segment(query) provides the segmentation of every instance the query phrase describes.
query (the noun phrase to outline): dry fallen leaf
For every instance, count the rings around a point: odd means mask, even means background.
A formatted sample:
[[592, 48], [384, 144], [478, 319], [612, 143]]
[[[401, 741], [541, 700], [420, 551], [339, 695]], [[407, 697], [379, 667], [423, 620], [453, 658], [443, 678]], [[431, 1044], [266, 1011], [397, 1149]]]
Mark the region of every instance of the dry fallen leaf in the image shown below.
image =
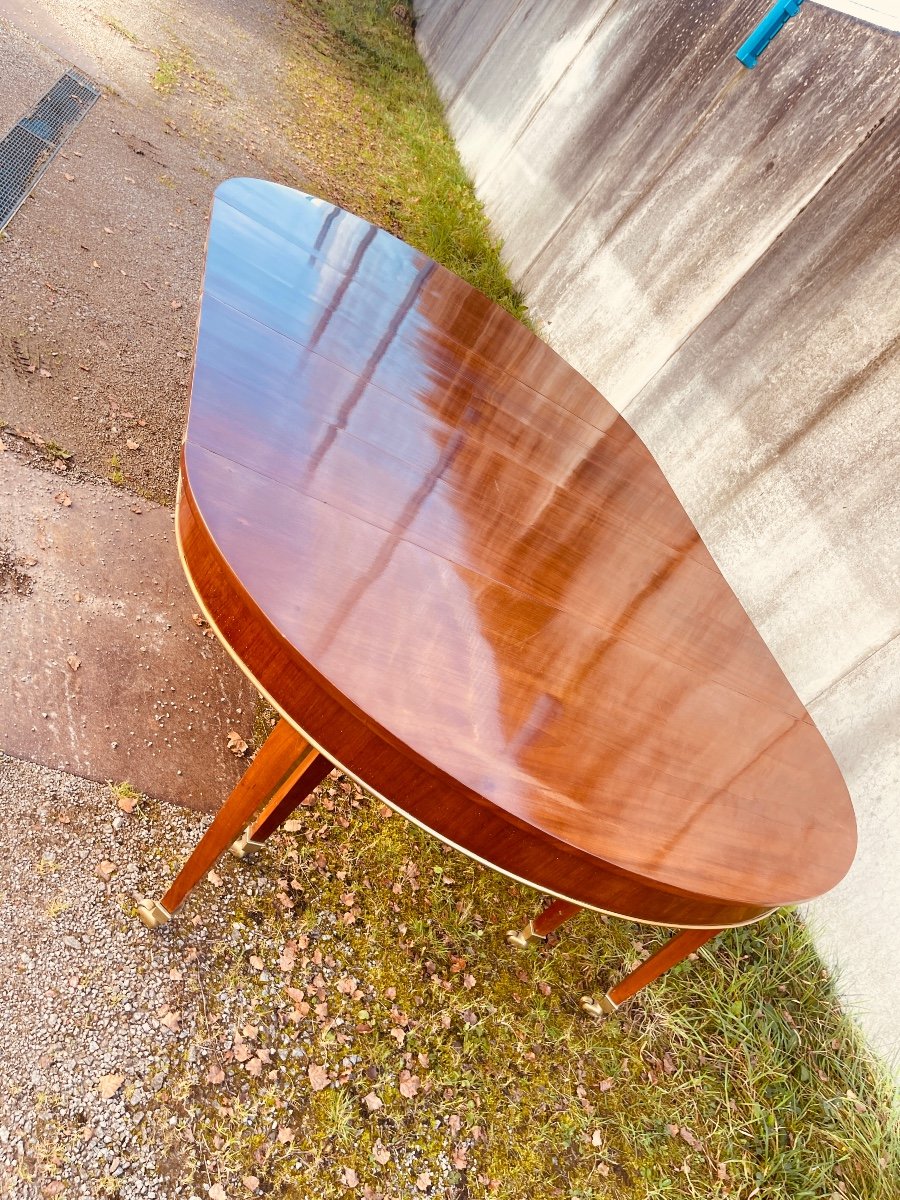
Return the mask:
[[373, 1156], [380, 1165], [386, 1165], [390, 1160], [390, 1151], [379, 1142], [377, 1142], [373, 1150]]
[[182, 308], [182, 302], [175, 300], [171, 300], [171, 307], [174, 312]]
[[225, 1081], [225, 1072], [219, 1064], [213, 1062], [209, 1068], [206, 1075], [206, 1079], [210, 1084], [217, 1085]]
[[329, 1080], [328, 1074], [325, 1068], [316, 1064], [311, 1064], [308, 1069], [308, 1075], [310, 1083], [314, 1091], [319, 1091], [328, 1086]]
[[129, 438], [126, 441], [126, 445], [129, 450], [134, 451], [140, 449], [141, 443], [135, 439]]
[[431, 1186], [432, 1176], [430, 1171], [426, 1170], [419, 1175], [416, 1180], [416, 1188], [423, 1192], [427, 1191]]
[[223, 882], [221, 875], [212, 868], [207, 874], [207, 879], [213, 886], [218, 887], [222, 886]]
[[116, 870], [115, 864], [108, 860], [102, 860], [95, 868], [95, 874], [104, 882], [109, 882]]
[[70, 495], [66, 491], [57, 492], [54, 497], [55, 502], [61, 506], [66, 507], [70, 507], [72, 503]]
[[406, 1098], [414, 1098], [419, 1089], [420, 1083], [419, 1077], [411, 1074], [408, 1070], [405, 1069], [400, 1072], [399, 1083], [399, 1092]]
[[259, 1189], [260, 1183], [259, 1178], [251, 1175], [247, 1175], [242, 1178], [242, 1183], [244, 1187], [248, 1192], [253, 1193]]
[[265, 967], [265, 962], [257, 955], [251, 955], [249, 959], [250, 964], [255, 970], [262, 971]]
[[77, 938], [71, 935], [65, 935], [62, 940], [64, 945], [73, 949], [81, 949], [81, 944]]
[[208, 1190], [207, 1194], [210, 1200], [228, 1200], [226, 1191], [220, 1183], [214, 1183]]
[[451, 1159], [452, 1165], [458, 1170], [464, 1170], [468, 1165], [467, 1155], [465, 1149], [461, 1147], [457, 1147], [452, 1150]]
[[599, 1129], [595, 1129], [591, 1136], [591, 1144], [595, 1147], [602, 1147], [603, 1143], [603, 1137], [602, 1133]]
[[366, 1108], [370, 1113], [374, 1112], [383, 1107], [383, 1103], [379, 1097], [374, 1092], [370, 1092], [363, 1098], [363, 1102]]
[[109, 1099], [118, 1091], [124, 1081], [124, 1075], [116, 1074], [108, 1074], [100, 1077], [98, 1084], [98, 1091], [102, 1099]]
[[355, 1169], [348, 1167], [344, 1167], [342, 1174], [342, 1181], [345, 1186], [351, 1188], [356, 1188], [359, 1183], [359, 1179]]
[[227, 747], [235, 756], [239, 757], [244, 755], [248, 748], [248, 743], [242, 739], [237, 731], [232, 730], [228, 732]]
[[173, 1033], [178, 1031], [180, 1024], [180, 1015], [174, 1011], [170, 1011], [162, 1018], [161, 1023]]
[[699, 1149], [703, 1143], [688, 1129], [684, 1127], [680, 1127], [679, 1133], [682, 1139], [693, 1149]]
[[286, 1126], [280, 1126], [277, 1137], [278, 1143], [287, 1144], [293, 1141], [295, 1136], [295, 1132], [293, 1128]]
[[117, 797], [117, 807], [121, 810], [127, 813], [132, 813], [138, 801], [138, 797], [126, 796]]
[[255, 1056], [246, 1063], [246, 1071], [253, 1077], [258, 1078], [261, 1074], [263, 1065], [262, 1060], [257, 1056]]
[[81, 664], [81, 660], [76, 655], [72, 654], [67, 657], [66, 662], [72, 670], [74, 672], [78, 670]]

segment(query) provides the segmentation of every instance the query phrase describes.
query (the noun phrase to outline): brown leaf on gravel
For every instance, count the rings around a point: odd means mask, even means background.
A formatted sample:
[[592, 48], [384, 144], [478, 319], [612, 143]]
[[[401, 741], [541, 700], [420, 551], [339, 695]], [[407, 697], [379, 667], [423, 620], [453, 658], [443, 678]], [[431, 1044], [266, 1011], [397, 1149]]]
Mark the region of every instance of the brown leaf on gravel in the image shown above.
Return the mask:
[[229, 1200], [226, 1191], [220, 1183], [214, 1183], [208, 1190], [207, 1194], [210, 1200]]
[[207, 874], [207, 879], [213, 886], [218, 887], [223, 886], [223, 880], [221, 875], [212, 868]]
[[327, 1087], [330, 1081], [326, 1068], [316, 1064], [311, 1064], [308, 1069], [308, 1075], [310, 1083], [314, 1091], [319, 1091]]
[[214, 1085], [222, 1084], [225, 1078], [225, 1072], [219, 1064], [213, 1062], [210, 1066], [206, 1074], [206, 1081]]
[[117, 799], [117, 807], [121, 810], [129, 814], [133, 812], [136, 806], [139, 797], [123, 796]]
[[373, 1149], [372, 1154], [376, 1161], [381, 1165], [386, 1165], [390, 1160], [390, 1151], [379, 1142], [378, 1141]]
[[70, 495], [64, 491], [57, 492], [54, 497], [54, 501], [59, 505], [63, 507], [69, 507], [73, 504]]
[[369, 1112], [374, 1112], [383, 1107], [383, 1103], [379, 1097], [373, 1092], [369, 1092], [363, 1099], [363, 1103]]
[[248, 1192], [253, 1193], [259, 1189], [260, 1183], [259, 1178], [251, 1175], [247, 1175], [242, 1178], [242, 1183], [244, 1187]]
[[294, 969], [296, 957], [296, 944], [288, 941], [285, 945], [279, 958], [279, 967], [282, 972], [289, 973]]
[[175, 1011], [169, 1011], [161, 1020], [161, 1024], [167, 1028], [172, 1032], [177, 1032], [180, 1026], [180, 1014]]
[[108, 860], [102, 860], [95, 868], [95, 874], [104, 882], [109, 882], [116, 870], [115, 864]]
[[701, 1141], [688, 1129], [682, 1126], [679, 1130], [680, 1137], [693, 1149], [700, 1149], [702, 1145]]
[[139, 450], [141, 446], [140, 442], [129, 437], [126, 441], [126, 445], [129, 450], [134, 451]]
[[237, 1061], [243, 1063], [247, 1061], [251, 1056], [251, 1052], [246, 1043], [236, 1037], [234, 1045], [234, 1056]]
[[355, 1170], [349, 1167], [345, 1167], [342, 1172], [342, 1181], [345, 1187], [356, 1188], [359, 1183], [359, 1179]]
[[610, 1091], [615, 1085], [615, 1080], [611, 1078], [606, 1078], [599, 1083], [598, 1090], [602, 1093]]
[[100, 1077], [98, 1084], [98, 1092], [102, 1099], [110, 1099], [119, 1089], [124, 1081], [124, 1075], [116, 1074], [108, 1074]]
[[262, 971], [265, 967], [265, 962], [257, 955], [251, 955], [249, 959], [250, 964], [255, 970]]
[[171, 307], [174, 312], [182, 308], [183, 306], [182, 302], [175, 300], [171, 300]]
[[227, 743], [227, 747], [235, 756], [240, 757], [244, 755], [248, 748], [248, 743], [241, 737], [237, 731], [232, 730], [228, 732]]
[[295, 1132], [292, 1127], [284, 1126], [280, 1126], [278, 1132], [277, 1139], [279, 1143], [288, 1144], [294, 1140]]
[[66, 662], [72, 670], [74, 672], [78, 670], [81, 664], [81, 660], [76, 655], [72, 654], [72, 655], [67, 656]]
[[399, 1092], [406, 1098], [414, 1098], [418, 1092], [420, 1084], [419, 1077], [410, 1073], [411, 1072], [405, 1069], [400, 1072], [399, 1083]]
[[257, 1056], [255, 1056], [246, 1063], [246, 1071], [253, 1077], [258, 1078], [261, 1074], [263, 1065], [262, 1060]]
[[432, 1176], [430, 1171], [426, 1170], [419, 1175], [416, 1180], [416, 1188], [420, 1191], [425, 1192], [430, 1188], [432, 1180]]
[[464, 1170], [468, 1165], [467, 1153], [463, 1147], [457, 1147], [452, 1151], [451, 1158], [452, 1165], [458, 1170]]
[[394, 1027], [389, 1031], [389, 1035], [395, 1038], [399, 1047], [403, 1046], [405, 1040], [406, 1034], [402, 1028]]

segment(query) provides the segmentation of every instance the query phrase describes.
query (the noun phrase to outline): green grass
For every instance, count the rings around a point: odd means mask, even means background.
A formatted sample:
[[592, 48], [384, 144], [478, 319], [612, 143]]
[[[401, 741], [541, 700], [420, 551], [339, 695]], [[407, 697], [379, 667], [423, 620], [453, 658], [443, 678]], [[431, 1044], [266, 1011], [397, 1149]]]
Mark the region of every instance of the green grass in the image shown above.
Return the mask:
[[296, 5], [299, 29], [286, 88], [298, 111], [296, 141], [323, 195], [393, 232], [464, 278], [520, 318], [526, 315], [525, 300], [511, 282], [502, 261], [500, 243], [491, 237], [483, 209], [463, 168], [437, 98], [414, 44], [409, 4], [373, 1], [324, 0]]
[[[890, 1087], [841, 1013], [802, 923], [789, 912], [727, 934], [601, 1023], [578, 1012], [579, 994], [609, 985], [668, 935], [625, 922], [582, 913], [552, 943], [524, 953], [505, 946], [503, 931], [533, 915], [539, 897], [437, 843], [344, 780], [328, 779], [291, 833], [277, 834], [256, 862], [224, 864], [245, 899], [227, 914], [230, 926], [191, 977], [185, 1006], [205, 1006], [205, 1033], [169, 1073], [165, 1111], [188, 1111], [201, 1154], [187, 1151], [181, 1167], [197, 1185], [208, 1170], [230, 1192], [247, 1173], [261, 1179], [272, 1197], [343, 1196], [345, 1171], [389, 1198], [420, 1195], [415, 1181], [430, 1171], [430, 1196], [515, 1199], [537, 1196], [567, 1200], [685, 1197], [787, 1200], [897, 1200], [900, 1150]], [[272, 1059], [257, 1078], [230, 1051], [235, 1030], [248, 1028]], [[331, 1083], [319, 1093], [310, 1087], [308, 1064], [327, 1065]], [[225, 1079], [215, 1090], [199, 1086], [211, 1061], [224, 1064]], [[278, 968], [283, 946], [300, 938], [292, 971]], [[185, 921], [215, 900], [201, 893], [178, 919]], [[414, 1075], [415, 1095], [404, 1095], [400, 1085]], [[300, 1014], [286, 988], [311, 1006]], [[374, 1093], [382, 1104], [371, 1113], [364, 1099]], [[290, 1143], [277, 1142], [280, 1127], [293, 1131]]]

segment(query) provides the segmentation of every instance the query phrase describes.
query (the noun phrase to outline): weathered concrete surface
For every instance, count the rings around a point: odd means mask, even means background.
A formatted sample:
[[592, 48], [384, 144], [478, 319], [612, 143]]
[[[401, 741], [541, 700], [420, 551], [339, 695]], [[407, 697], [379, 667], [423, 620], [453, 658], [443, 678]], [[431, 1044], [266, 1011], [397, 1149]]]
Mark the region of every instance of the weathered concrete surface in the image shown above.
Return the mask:
[[128, 781], [149, 795], [209, 810], [218, 807], [245, 766], [226, 747], [232, 728], [251, 740], [256, 695], [209, 630], [200, 629], [192, 618], [198, 607], [189, 591], [176, 550], [171, 512], [100, 484], [81, 481], [34, 466], [10, 449], [0, 453], [0, 627], [4, 685], [0, 692], [0, 751], [97, 780]]
[[843, 993], [875, 1045], [900, 1073], [900, 879], [900, 731], [896, 665], [900, 630], [900, 445], [896, 422], [900, 370], [900, 38], [836, 12], [807, 5], [750, 73], [737, 65], [732, 52], [758, 17], [758, 6], [741, 0], [651, 6], [571, 0], [548, 8], [529, 0], [504, 0], [496, 5], [420, 0], [418, 35], [461, 148], [516, 275], [554, 344], [622, 410], [653, 451], [724, 572], [831, 744], [851, 787], [861, 826], [859, 858], [845, 884], [810, 910], [822, 950], [837, 968]]

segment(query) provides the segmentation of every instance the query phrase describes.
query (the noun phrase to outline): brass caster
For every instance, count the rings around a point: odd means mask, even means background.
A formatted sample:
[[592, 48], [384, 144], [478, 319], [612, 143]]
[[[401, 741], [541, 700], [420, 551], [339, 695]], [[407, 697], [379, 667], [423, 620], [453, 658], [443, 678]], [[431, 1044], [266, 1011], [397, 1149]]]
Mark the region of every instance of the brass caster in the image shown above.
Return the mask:
[[608, 994], [601, 994], [598, 1002], [592, 996], [583, 996], [580, 1001], [580, 1008], [586, 1013], [599, 1018], [615, 1013], [619, 1006], [610, 998]]
[[532, 943], [546, 940], [543, 936], [535, 932], [531, 921], [521, 930], [507, 930], [506, 937], [507, 943], [512, 946], [519, 948], [525, 948]]
[[229, 847], [229, 852], [235, 857], [242, 860], [251, 858], [263, 847], [264, 843], [253, 840], [245, 833]]
[[152, 929], [162, 926], [169, 922], [171, 915], [158, 901], [150, 900], [143, 900], [138, 905], [138, 917], [145, 926]]

